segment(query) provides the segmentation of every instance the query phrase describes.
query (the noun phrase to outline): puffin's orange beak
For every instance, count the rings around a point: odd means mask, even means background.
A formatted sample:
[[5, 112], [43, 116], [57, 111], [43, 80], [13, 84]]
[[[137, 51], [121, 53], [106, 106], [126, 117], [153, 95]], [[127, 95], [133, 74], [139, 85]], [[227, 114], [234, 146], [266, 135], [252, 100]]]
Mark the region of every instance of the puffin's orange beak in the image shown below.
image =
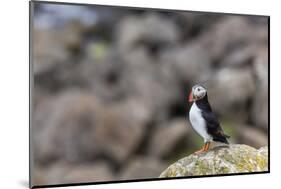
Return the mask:
[[194, 101], [193, 96], [193, 92], [191, 91], [189, 95], [189, 102], [193, 102]]

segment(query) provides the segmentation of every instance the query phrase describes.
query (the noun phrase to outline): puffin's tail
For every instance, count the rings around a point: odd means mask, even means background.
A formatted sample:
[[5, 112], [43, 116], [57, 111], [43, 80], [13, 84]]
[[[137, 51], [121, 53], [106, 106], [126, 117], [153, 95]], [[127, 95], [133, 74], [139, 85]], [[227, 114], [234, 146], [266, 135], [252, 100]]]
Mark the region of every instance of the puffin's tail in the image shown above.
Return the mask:
[[226, 139], [231, 137], [225, 134], [219, 137], [214, 137], [213, 140], [219, 142], [226, 143], [224, 144], [229, 144], [228, 140]]
[[230, 136], [225, 134], [224, 133], [224, 137], [229, 138], [230, 138]]

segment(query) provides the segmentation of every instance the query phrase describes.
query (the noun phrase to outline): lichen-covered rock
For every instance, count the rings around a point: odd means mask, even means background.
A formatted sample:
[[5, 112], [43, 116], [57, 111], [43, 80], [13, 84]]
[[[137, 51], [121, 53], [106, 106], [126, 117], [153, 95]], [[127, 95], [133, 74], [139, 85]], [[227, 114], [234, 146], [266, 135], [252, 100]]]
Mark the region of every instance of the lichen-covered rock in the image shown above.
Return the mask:
[[201, 175], [212, 175], [221, 174], [238, 173], [251, 172], [268, 171], [268, 147], [263, 147], [258, 150], [252, 147], [245, 145], [233, 144], [233, 145], [217, 147], [205, 153], [197, 154], [193, 154], [189, 156], [179, 160], [173, 164], [168, 167], [165, 171], [161, 173], [160, 177], [164, 178], [167, 177], [192, 176]]

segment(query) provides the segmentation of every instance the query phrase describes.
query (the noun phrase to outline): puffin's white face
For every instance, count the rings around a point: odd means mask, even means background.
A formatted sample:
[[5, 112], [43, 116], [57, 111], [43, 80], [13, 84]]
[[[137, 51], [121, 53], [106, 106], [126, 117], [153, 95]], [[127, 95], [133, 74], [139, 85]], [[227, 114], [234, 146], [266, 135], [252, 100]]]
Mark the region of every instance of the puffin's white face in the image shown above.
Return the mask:
[[189, 98], [189, 102], [195, 101], [201, 99], [205, 96], [207, 92], [205, 88], [203, 86], [199, 85], [196, 85], [192, 87], [192, 91], [190, 93]]

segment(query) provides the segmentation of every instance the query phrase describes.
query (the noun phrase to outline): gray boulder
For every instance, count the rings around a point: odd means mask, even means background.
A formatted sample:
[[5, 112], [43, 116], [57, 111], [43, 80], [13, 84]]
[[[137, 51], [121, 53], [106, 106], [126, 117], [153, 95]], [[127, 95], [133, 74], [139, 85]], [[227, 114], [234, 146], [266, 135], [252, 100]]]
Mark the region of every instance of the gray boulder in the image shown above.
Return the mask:
[[117, 34], [118, 44], [121, 49], [126, 51], [134, 49], [138, 49], [140, 47], [144, 47], [148, 50], [157, 50], [157, 47], [170, 45], [174, 44], [178, 41], [179, 37], [179, 32], [176, 24], [175, 24], [170, 20], [160, 16], [156, 14], [146, 14], [142, 16], [133, 16], [126, 18], [122, 20], [116, 34]]
[[151, 141], [149, 142], [148, 151], [149, 154], [158, 157], [165, 157], [169, 155], [175, 150], [177, 145], [182, 142], [184, 142], [187, 137], [187, 135], [190, 131], [191, 127], [189, 125], [188, 121], [185, 119], [178, 119], [167, 123], [167, 125], [158, 126], [154, 131], [151, 137]]
[[[231, 53], [250, 44], [255, 44], [264, 43], [266, 40], [267, 32], [265, 27], [260, 27], [259, 25], [255, 25], [250, 22], [246, 19], [241, 16], [237, 16], [233, 17], [229, 16], [225, 16], [225, 17], [214, 25], [209, 31], [205, 33], [205, 35], [201, 37], [198, 43], [204, 48], [214, 62], [215, 63]], [[239, 31], [236, 29], [239, 28]]]
[[51, 31], [37, 30], [35, 28], [34, 33], [34, 37], [33, 50], [34, 48], [33, 70], [35, 74], [38, 74], [46, 72], [52, 69], [58, 64], [62, 64], [64, 62], [68, 59], [69, 54], [64, 45], [62, 41], [61, 35], [59, 32], [55, 31]]
[[259, 50], [261, 51], [258, 51], [258, 55], [255, 57], [254, 64], [254, 71], [257, 81], [256, 83], [257, 87], [254, 98], [253, 99], [253, 104], [252, 108], [251, 117], [254, 122], [255, 125], [261, 128], [265, 131], [269, 130], [268, 129], [268, 89], [269, 91], [268, 82], [268, 58], [267, 47], [265, 48]]
[[110, 168], [107, 164], [103, 162], [85, 163], [74, 164], [70, 163], [59, 162], [54, 164], [53, 163], [50, 167], [43, 169], [36, 169], [34, 172], [35, 175], [34, 184], [39, 185], [54, 184], [77, 183], [85, 182], [102, 181], [110, 181], [114, 179], [114, 174], [113, 176], [112, 171]]
[[207, 86], [208, 88], [208, 93], [210, 100], [211, 104], [215, 111], [223, 115], [229, 114], [233, 118], [237, 117], [240, 122], [248, 119], [248, 114], [246, 113], [247, 107], [247, 103], [250, 98], [252, 98], [255, 92], [255, 81], [251, 69], [237, 69], [225, 68], [218, 71], [213, 77], [211, 81], [211, 86]]
[[244, 143], [252, 146], [256, 148], [257, 148], [268, 145], [268, 137], [266, 132], [262, 132], [261, 129], [256, 128], [252, 126], [245, 125], [240, 127], [239, 126], [238, 140], [242, 143]]
[[45, 106], [38, 107], [37, 112], [34, 117], [33, 131], [32, 138], [34, 142], [35, 162], [46, 163], [50, 163], [59, 160], [63, 160], [69, 162], [77, 162], [90, 161], [96, 158], [103, 157], [112, 163], [119, 164], [125, 161], [138, 147], [145, 131], [145, 125], [149, 115], [144, 107], [136, 105], [140, 108], [134, 108], [136, 102], [132, 101], [111, 105], [106, 105], [100, 102], [98, 98], [91, 93], [74, 90], [69, 90], [55, 97]]
[[211, 67], [210, 66], [211, 64], [210, 59], [208, 55], [204, 50], [202, 47], [197, 44], [189, 44], [184, 46], [178, 47], [171, 49], [162, 52], [161, 57], [161, 62], [163, 62], [163, 65], [164, 69], [168, 70], [172, 73], [175, 78], [181, 82], [190, 83], [190, 81], [197, 82], [201, 81], [205, 75], [210, 75], [211, 71]]
[[147, 156], [145, 157], [139, 156], [141, 157], [137, 157], [128, 162], [128, 163], [121, 171], [120, 175], [120, 179], [137, 179], [150, 178], [154, 178], [158, 176], [159, 174], [167, 165], [164, 163], [159, 159]]

